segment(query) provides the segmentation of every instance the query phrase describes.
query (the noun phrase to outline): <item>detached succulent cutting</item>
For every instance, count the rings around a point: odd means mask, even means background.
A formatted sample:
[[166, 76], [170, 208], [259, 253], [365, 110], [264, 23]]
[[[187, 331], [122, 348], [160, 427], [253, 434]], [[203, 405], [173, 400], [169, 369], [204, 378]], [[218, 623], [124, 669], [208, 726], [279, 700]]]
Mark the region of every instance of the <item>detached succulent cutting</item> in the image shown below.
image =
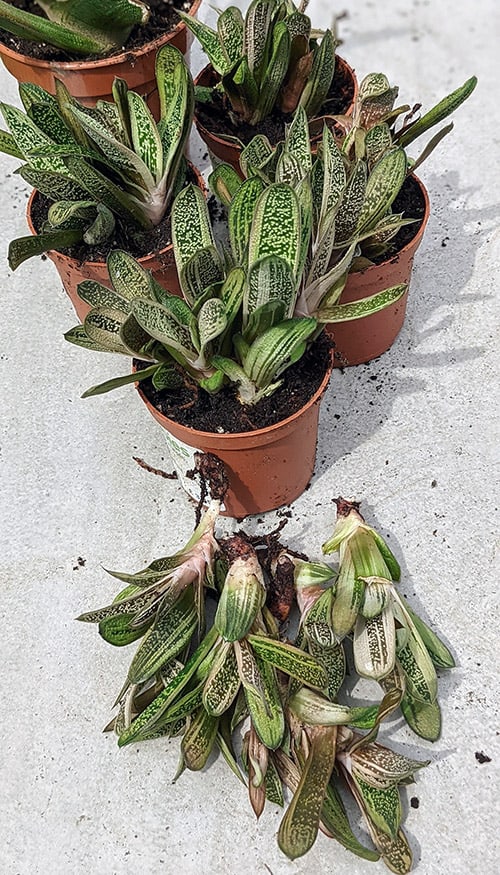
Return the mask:
[[[243, 532], [217, 540], [215, 526], [226, 483], [218, 471], [218, 489], [189, 543], [173, 556], [156, 561], [135, 575], [115, 574], [128, 585], [109, 607], [81, 615], [80, 620], [99, 623], [100, 634], [111, 643], [122, 646], [144, 635], [117, 700], [118, 712], [107, 728], [116, 732], [119, 746], [162, 737], [181, 736], [179, 774], [204, 768], [213, 749], [218, 747], [235, 776], [247, 786], [252, 811], [260, 818], [267, 801], [285, 807], [285, 787], [292, 793], [278, 831], [279, 848], [292, 860], [308, 853], [320, 831], [366, 861], [382, 860], [395, 875], [406, 875], [412, 867], [412, 851], [403, 830], [400, 786], [413, 782], [415, 772], [430, 763], [397, 752], [377, 740], [384, 721], [405, 697], [419, 718], [409, 724], [418, 731], [431, 722], [423, 704], [425, 665], [413, 646], [417, 638], [443, 664], [453, 664], [448, 651], [396, 593], [393, 581], [399, 580], [399, 565], [382, 538], [362, 519], [356, 504], [338, 498], [338, 520], [332, 537], [325, 546], [326, 551], [340, 550], [339, 575], [323, 562], [310, 563], [279, 543], [276, 532], [266, 537], [250, 537]], [[276, 605], [269, 588], [281, 565], [285, 577], [294, 570], [301, 624], [295, 645], [283, 639], [267, 604]], [[388, 684], [380, 703], [362, 707], [341, 704], [345, 668], [343, 643], [354, 627], [355, 671]], [[359, 807], [375, 848], [366, 847], [354, 834], [344, 801], [347, 792]], [[203, 602], [207, 585], [218, 600], [213, 623], [204, 633]], [[397, 638], [403, 628], [396, 618], [405, 616], [402, 646], [389, 644], [391, 621]], [[400, 665], [400, 686], [393, 680], [394, 665]], [[243, 736], [240, 755], [234, 736], [238, 730]], [[379, 669], [381, 651], [384, 655], [384, 667]], [[379, 620], [381, 610], [391, 615]], [[426, 674], [426, 690], [432, 685]]]
[[183, 151], [190, 132], [194, 99], [192, 79], [183, 56], [175, 47], [163, 46], [156, 56], [156, 74], [161, 110], [160, 122], [156, 123], [142, 98], [129, 89], [124, 80], [114, 79], [113, 102], [98, 101], [94, 110], [86, 107], [70, 96], [62, 82], [58, 82], [56, 98], [34, 84], [21, 84], [19, 90], [25, 112], [2, 102], [0, 108], [10, 132], [0, 132], [0, 150], [26, 161], [17, 173], [51, 201], [47, 221], [39, 234], [13, 240], [9, 247], [9, 264], [14, 270], [27, 258], [51, 249], [60, 249], [81, 241], [90, 245], [103, 242], [112, 236], [117, 219], [123, 223], [131, 235], [150, 230], [159, 224], [168, 210], [173, 196], [185, 182], [186, 167]]
[[[304, 14], [308, 0], [303, 0], [297, 8], [291, 0], [252, 0], [244, 19], [239, 7], [231, 6], [219, 13], [216, 31], [194, 18], [181, 12], [180, 17], [199, 41], [214, 69], [220, 76], [220, 84], [215, 87], [225, 94], [235, 117], [254, 126], [271, 114], [275, 107], [285, 113], [292, 113], [300, 104], [309, 118], [316, 115], [327, 97], [334, 76], [336, 40], [330, 29], [323, 32], [312, 30], [311, 20]], [[210, 99], [210, 89], [199, 88], [197, 95], [199, 99]]]
[[49, 44], [65, 51], [84, 55], [105, 54], [122, 47], [128, 38], [133, 28], [147, 23], [150, 13], [147, 5], [139, 0], [67, 0], [37, 0], [37, 4], [47, 17], [46, 18], [18, 9], [10, 3], [0, 0], [0, 28], [21, 38]]

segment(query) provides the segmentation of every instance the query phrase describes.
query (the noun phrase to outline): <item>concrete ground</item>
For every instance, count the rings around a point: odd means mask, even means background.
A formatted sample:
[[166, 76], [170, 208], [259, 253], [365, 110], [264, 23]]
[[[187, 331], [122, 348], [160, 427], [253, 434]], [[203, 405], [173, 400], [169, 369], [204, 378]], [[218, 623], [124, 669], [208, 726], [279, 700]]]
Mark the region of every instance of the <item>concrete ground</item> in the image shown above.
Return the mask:
[[[80, 401], [83, 388], [121, 372], [117, 359], [84, 352], [65, 343], [62, 336], [76, 321], [51, 262], [33, 259], [12, 275], [6, 263], [7, 241], [26, 232], [24, 213], [29, 189], [14, 173], [17, 161], [2, 156], [0, 373], [2, 385], [0, 650], [3, 666], [0, 729], [0, 872], [12, 875], [130, 875], [137, 872], [176, 875], [266, 875], [356, 875], [384, 870], [383, 864], [365, 864], [322, 835], [308, 856], [291, 863], [280, 854], [275, 837], [281, 812], [270, 804], [257, 824], [243, 790], [219, 757], [202, 774], [186, 774], [173, 786], [179, 741], [158, 741], [118, 751], [114, 737], [102, 733], [131, 654], [108, 647], [93, 628], [74, 623], [75, 616], [110, 599], [116, 588], [101, 566], [132, 570], [181, 546], [192, 525], [192, 509], [179, 485], [147, 474], [132, 459], [135, 455], [166, 469], [165, 438], [129, 386], [110, 396]], [[498, 564], [495, 572], [497, 475], [494, 342], [498, 321], [493, 307], [500, 261], [498, 186], [498, 4], [492, 0], [458, 4], [449, 0], [373, 3], [351, 3], [349, 18], [341, 22], [342, 50], [359, 75], [382, 69], [399, 88], [402, 102], [422, 102], [425, 109], [474, 73], [480, 78], [475, 94], [455, 115], [455, 129], [420, 171], [430, 193], [433, 212], [416, 262], [406, 325], [391, 351], [369, 365], [334, 374], [322, 407], [316, 471], [310, 489], [292, 506], [286, 536], [290, 544], [317, 557], [335, 518], [332, 497], [340, 494], [360, 500], [366, 517], [387, 537], [404, 568], [402, 590], [452, 647], [458, 668], [439, 679], [444, 731], [436, 744], [420, 742], [395, 720], [381, 734], [403, 752], [433, 761], [403, 793], [406, 826], [420, 875], [492, 875], [498, 871], [498, 673]], [[309, 10], [317, 27], [329, 25], [332, 7], [324, 0], [314, 0]], [[15, 84], [2, 67], [0, 93], [5, 101], [18, 102]], [[251, 532], [271, 529], [279, 517], [274, 513], [248, 523]], [[203, 155], [193, 134], [193, 155]]]

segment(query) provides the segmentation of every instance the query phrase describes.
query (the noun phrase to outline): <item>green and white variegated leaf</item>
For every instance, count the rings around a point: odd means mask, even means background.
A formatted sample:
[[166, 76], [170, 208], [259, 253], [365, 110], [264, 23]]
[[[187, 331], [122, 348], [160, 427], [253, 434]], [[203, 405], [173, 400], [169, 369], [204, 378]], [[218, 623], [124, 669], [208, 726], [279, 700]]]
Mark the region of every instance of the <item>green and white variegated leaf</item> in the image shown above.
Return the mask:
[[97, 204], [94, 201], [85, 200], [81, 201], [57, 201], [50, 206], [47, 217], [50, 226], [54, 228], [65, 227], [82, 227], [91, 219], [95, 218]]
[[332, 614], [332, 626], [338, 640], [341, 641], [352, 629], [362, 605], [363, 601], [365, 585], [363, 581], [356, 577], [354, 566], [351, 555], [347, 553], [341, 565], [337, 581], [335, 599]]
[[401, 710], [406, 721], [412, 730], [420, 737], [432, 742], [436, 741], [439, 737], [441, 732], [441, 713], [439, 704], [437, 700], [431, 703], [425, 703], [415, 698], [406, 692], [403, 697], [401, 703]]
[[375, 723], [378, 710], [376, 706], [351, 708], [333, 702], [313, 691], [303, 687], [291, 697], [289, 704], [290, 708], [301, 722], [314, 726], [353, 725], [362, 724], [366, 729]]
[[227, 59], [227, 63], [229, 67], [235, 64], [243, 56], [244, 30], [244, 22], [240, 9], [234, 6], [230, 6], [219, 14], [217, 22], [217, 32], [222, 50]]
[[204, 767], [213, 748], [216, 739], [219, 723], [218, 718], [211, 715], [202, 707], [196, 712], [183, 736], [181, 744], [181, 749], [185, 764], [187, 768], [193, 771], [198, 771]]
[[261, 570], [257, 560], [238, 558], [231, 565], [227, 575], [217, 608], [214, 623], [220, 635], [228, 641], [240, 640], [248, 633], [265, 601], [265, 588]]
[[172, 363], [165, 363], [159, 366], [158, 366], [152, 378], [152, 384], [158, 391], [169, 390], [181, 388], [183, 384], [183, 380], [181, 375]]
[[96, 245], [104, 242], [110, 238], [114, 231], [116, 223], [113, 213], [103, 204], [97, 204], [95, 217], [92, 223], [88, 225], [84, 232], [83, 237], [84, 242], [90, 246]]
[[321, 646], [314, 640], [311, 637], [308, 642], [309, 651], [322, 666], [328, 678], [327, 693], [331, 701], [335, 701], [339, 691], [344, 681], [346, 672], [346, 661], [344, 648], [341, 643], [329, 647]]
[[200, 249], [184, 264], [179, 276], [181, 287], [186, 300], [193, 303], [203, 295], [207, 289], [223, 281], [224, 277], [224, 271], [216, 246], [212, 245]]
[[148, 631], [129, 668], [128, 679], [130, 683], [141, 683], [147, 680], [167, 661], [177, 656], [188, 644], [197, 627], [197, 613], [192, 589], [190, 586], [172, 607], [158, 618], [153, 627]]
[[333, 569], [325, 563], [321, 562], [308, 562], [300, 560], [295, 560], [295, 570], [294, 581], [296, 589], [320, 586], [333, 580], [336, 575]]
[[404, 599], [400, 598], [418, 634], [422, 640], [432, 660], [437, 667], [447, 669], [455, 667], [455, 661], [450, 651], [437, 635], [432, 630], [411, 608]]
[[120, 333], [121, 327], [125, 321], [126, 315], [122, 310], [105, 307], [95, 307], [86, 316], [84, 322], [84, 328], [88, 337], [100, 345], [106, 347], [111, 352], [130, 354], [128, 349], [124, 345], [120, 338]]
[[287, 184], [296, 187], [303, 177], [302, 168], [299, 160], [296, 156], [285, 150], [283, 150], [277, 162], [275, 174], [275, 181]]
[[293, 274], [289, 264], [282, 259], [273, 255], [270, 255], [251, 265], [248, 271], [248, 278], [243, 300], [243, 308], [244, 328], [253, 313], [265, 304], [274, 300], [283, 302], [283, 316], [289, 318], [293, 313], [296, 295], [296, 287]]
[[403, 147], [407, 146], [423, 133], [436, 124], [442, 121], [463, 103], [470, 95], [474, 89], [477, 83], [477, 78], [473, 75], [464, 84], [442, 100], [404, 132], [399, 139], [399, 144]]
[[88, 193], [84, 189], [71, 179], [52, 172], [41, 170], [35, 170], [31, 166], [25, 165], [16, 171], [27, 183], [51, 200], [55, 201], [60, 200], [86, 200]]
[[309, 175], [301, 180], [301, 181], [295, 188], [300, 210], [300, 232], [301, 240], [299, 258], [296, 276], [300, 284], [302, 280], [306, 264], [310, 253], [310, 249], [313, 226], [313, 195], [310, 183], [310, 177]]
[[257, 202], [264, 189], [264, 182], [258, 177], [252, 177], [241, 184], [234, 196], [229, 211], [228, 220], [230, 241], [233, 254], [237, 263], [242, 264], [245, 260], [251, 228]]
[[395, 624], [392, 604], [390, 601], [377, 616], [367, 619], [359, 615], [354, 628], [353, 647], [356, 670], [361, 676], [378, 680], [384, 677], [392, 671], [395, 665], [396, 649], [396, 641]]
[[281, 779], [272, 759], [270, 758], [268, 761], [265, 779], [266, 800], [283, 808], [284, 800], [283, 789]]
[[239, 267], [235, 267], [229, 273], [220, 291], [220, 298], [224, 305], [228, 328], [232, 325], [240, 309], [242, 303], [246, 280], [245, 271]]
[[263, 685], [263, 694], [259, 694], [253, 687], [244, 687], [245, 698], [253, 725], [260, 740], [271, 750], [275, 750], [281, 745], [285, 731], [285, 721], [279, 689], [274, 668], [256, 655], [255, 658]]
[[364, 161], [358, 161], [355, 166], [350, 178], [347, 183], [341, 203], [336, 216], [336, 243], [340, 244], [350, 239], [359, 225], [359, 219], [365, 200], [365, 193], [367, 185], [367, 169]]
[[[176, 182], [179, 171], [182, 167], [184, 150], [191, 128], [194, 111], [194, 87], [191, 75], [181, 52], [173, 46], [167, 45], [159, 53], [167, 53], [175, 58], [175, 63], [172, 71], [170, 84], [166, 75], [158, 85], [165, 91], [160, 99], [161, 105], [161, 118], [158, 127], [163, 149], [163, 168], [160, 189], [164, 194], [164, 199], [166, 203], [177, 193]], [[170, 93], [174, 92], [168, 103], [165, 92]]]
[[253, 176], [266, 165], [273, 156], [273, 148], [268, 138], [263, 135], [256, 135], [245, 147], [241, 153], [239, 161], [242, 172], [247, 177]]
[[204, 303], [200, 311], [198, 318], [198, 328], [200, 344], [200, 357], [204, 357], [209, 343], [221, 335], [225, 330], [227, 323], [226, 310], [223, 302], [217, 298], [211, 298]]
[[29, 116], [41, 132], [45, 133], [55, 144], [76, 146], [77, 145], [70, 131], [65, 125], [58, 108], [57, 103], [54, 98], [54, 102], [33, 103], [28, 112]]
[[122, 188], [81, 158], [70, 157], [66, 159], [66, 164], [73, 178], [78, 180], [82, 187], [93, 199], [104, 204], [114, 213], [134, 225], [138, 225], [146, 230], [152, 230], [152, 221], [145, 211], [144, 204], [125, 192]]
[[254, 383], [246, 374], [242, 367], [232, 359], [219, 355], [214, 355], [211, 359], [211, 364], [219, 370], [233, 382], [239, 385], [239, 389], [238, 396], [241, 403], [250, 404], [254, 403], [258, 400], [259, 394]]
[[[82, 394], [81, 398], [94, 397], [112, 391], [117, 388], [149, 378], [153, 378], [158, 368], [157, 363], [150, 367], [143, 369], [137, 373], [129, 373], [125, 375], [108, 380], [100, 384], [91, 387]], [[131, 355], [128, 349], [126, 354]]]
[[64, 339], [69, 342], [81, 347], [94, 351], [103, 352], [114, 352], [117, 350], [110, 349], [108, 345], [99, 343], [89, 337], [86, 332], [83, 325], [78, 325], [73, 328], [64, 334]]
[[349, 540], [349, 546], [355, 569], [355, 573], [358, 577], [367, 578], [374, 577], [383, 578], [390, 582], [391, 576], [383, 557], [378, 548], [369, 528], [364, 526], [360, 526], [354, 537]]
[[145, 270], [133, 257], [123, 250], [112, 250], [109, 255], [107, 261], [107, 267], [111, 281], [115, 290], [121, 297], [130, 302], [139, 297], [153, 300], [153, 282], [150, 272]]
[[246, 637], [254, 652], [267, 662], [289, 675], [314, 688], [323, 689], [327, 686], [327, 678], [323, 668], [313, 657], [292, 645], [259, 635], [250, 634]]
[[268, 387], [290, 365], [299, 359], [305, 351], [307, 341], [317, 327], [317, 323], [315, 319], [308, 317], [285, 320], [267, 331], [252, 344], [245, 360], [245, 370], [250, 379], [261, 389]]
[[380, 850], [382, 858], [387, 868], [396, 875], [406, 875], [411, 871], [413, 862], [413, 855], [407, 839], [402, 829], [399, 829], [397, 836], [392, 838], [376, 828], [374, 824], [370, 823], [369, 828], [372, 838], [378, 849]]
[[13, 137], [18, 151], [24, 156], [33, 170], [46, 171], [59, 174], [64, 177], [68, 177], [69, 173], [62, 159], [57, 157], [43, 157], [33, 154], [40, 150], [48, 150], [55, 145], [54, 141], [40, 130], [30, 118], [18, 108], [5, 103], [0, 103], [0, 110]]
[[397, 649], [397, 655], [398, 661], [404, 672], [407, 692], [415, 699], [426, 704], [431, 704], [437, 699], [437, 677], [435, 668], [431, 658], [421, 638], [412, 622], [408, 623], [406, 617], [396, 614], [398, 620], [406, 624], [408, 635], [404, 646]]
[[367, 159], [370, 171], [373, 166], [392, 145], [392, 137], [388, 124], [382, 122], [372, 127], [366, 134], [364, 142]]
[[253, 109], [259, 100], [258, 87], [250, 70], [247, 57], [243, 56], [233, 68], [226, 74], [222, 77], [221, 86], [232, 108], [236, 115], [245, 121], [250, 121], [253, 117]]
[[155, 361], [155, 357], [145, 351], [146, 346], [151, 340], [150, 336], [137, 321], [132, 313], [128, 313], [127, 317], [120, 330], [120, 338], [129, 351], [136, 357], [146, 361]]
[[322, 236], [331, 223], [331, 215], [335, 213], [339, 205], [347, 183], [346, 171], [343, 156], [328, 126], [324, 124], [322, 140], [321, 156], [323, 171], [322, 197], [318, 224], [317, 237]]
[[172, 207], [172, 236], [176, 263], [179, 274], [190, 259], [201, 249], [215, 246], [206, 202], [202, 192], [197, 186], [187, 185], [176, 197]]
[[392, 598], [392, 588], [384, 578], [365, 578], [365, 589], [362, 606], [360, 611], [364, 618], [373, 618], [379, 615], [386, 606], [390, 598]]
[[174, 702], [187, 685], [206, 658], [217, 639], [217, 632], [213, 627], [189, 659], [183, 669], [169, 682], [165, 688], [144, 710], [121, 735], [118, 742], [120, 747], [140, 739], [142, 735], [153, 730], [161, 721]]
[[332, 727], [320, 727], [313, 735], [308, 755], [301, 773], [300, 781], [278, 830], [278, 843], [281, 850], [292, 860], [304, 855], [313, 845], [317, 836], [325, 794], [335, 762], [336, 740], [336, 729]]
[[222, 47], [220, 39], [217, 33], [201, 21], [178, 10], [179, 17], [200, 43], [202, 49], [207, 56], [214, 69], [222, 75], [228, 71], [232, 65], [228, 63], [226, 55]]
[[300, 261], [300, 209], [296, 193], [288, 186], [276, 182], [265, 189], [256, 203], [249, 239], [248, 261], [250, 265], [267, 255], [276, 255], [288, 263], [296, 276]]
[[148, 191], [153, 191], [155, 180], [153, 175], [141, 157], [113, 137], [105, 126], [96, 118], [91, 117], [74, 104], [71, 108], [72, 113], [86, 133], [102, 152], [106, 159], [106, 163], [125, 173], [134, 182], [142, 186]]
[[124, 313], [128, 314], [129, 310], [129, 303], [121, 296], [97, 282], [92, 280], [86, 280], [79, 284], [77, 288], [78, 296], [92, 307], [102, 307], [120, 310]]
[[335, 839], [347, 849], [361, 858], [375, 862], [380, 858], [379, 853], [363, 846], [357, 839], [352, 831], [344, 805], [332, 778], [327, 788], [321, 814], [321, 828], [323, 832]]
[[393, 839], [397, 837], [402, 815], [399, 791], [395, 785], [385, 789], [374, 787], [367, 782], [353, 774], [352, 779], [359, 793], [364, 813], [371, 822], [381, 831]]
[[307, 637], [309, 642], [313, 641], [322, 647], [332, 647], [337, 643], [337, 639], [332, 627], [332, 612], [334, 600], [334, 588], [330, 587], [318, 597], [307, 611], [303, 621], [304, 627], [307, 633]]
[[[288, 70], [291, 46], [291, 38], [285, 22], [281, 21], [273, 27], [272, 34], [271, 56], [267, 64], [260, 84], [258, 105], [249, 123], [254, 125], [269, 115], [274, 107], [282, 84]], [[257, 2], [266, 2], [266, 0], [257, 0]], [[260, 77], [256, 76], [258, 83]]]
[[231, 165], [223, 163], [217, 165], [209, 176], [208, 181], [209, 188], [226, 207], [229, 207], [235, 195], [242, 184], [241, 178]]
[[24, 156], [20, 149], [17, 147], [15, 138], [11, 133], [4, 131], [0, 131], [0, 151], [11, 156], [24, 160]]
[[247, 57], [249, 68], [258, 84], [260, 84], [261, 77], [269, 61], [268, 55], [270, 51], [269, 41], [273, 31], [271, 24], [276, 8], [275, 0], [252, 0], [245, 16], [245, 24], [243, 50], [243, 54]]
[[55, 97], [39, 85], [29, 82], [19, 83], [19, 97], [27, 114], [33, 106], [43, 104], [51, 105], [57, 108], [57, 102]]
[[356, 231], [362, 231], [374, 227], [377, 223], [386, 213], [391, 206], [401, 188], [407, 173], [407, 159], [404, 150], [399, 147], [384, 154], [380, 160], [374, 165], [367, 181], [363, 204], [359, 216]]
[[253, 691], [257, 696], [263, 696], [264, 692], [263, 680], [257, 660], [246, 638], [234, 643], [234, 649], [237, 665], [238, 674], [244, 689]]
[[163, 147], [156, 123], [146, 103], [139, 94], [129, 90], [127, 95], [131, 128], [132, 141], [135, 152], [147, 167], [156, 183], [160, 182], [163, 172]]
[[236, 696], [240, 687], [240, 680], [234, 647], [230, 642], [222, 642], [212, 665], [203, 689], [203, 704], [207, 712], [213, 716], [220, 716], [230, 707]]
[[308, 118], [312, 118], [317, 115], [328, 95], [335, 71], [335, 57], [336, 41], [330, 30], [326, 30], [323, 35], [320, 46], [315, 50], [312, 70], [301, 97], [300, 102], [307, 114]]
[[164, 306], [144, 299], [134, 299], [132, 306], [132, 313], [147, 333], [168, 348], [174, 349], [189, 359], [196, 358], [196, 351], [192, 344], [189, 331], [180, 325], [172, 316]]
[[431, 761], [417, 761], [409, 758], [377, 743], [373, 742], [361, 746], [352, 754], [351, 761], [352, 774], [356, 777], [362, 779], [372, 786], [381, 789], [386, 789], [401, 782], [413, 777], [414, 772], [428, 765]]
[[384, 560], [386, 566], [389, 571], [392, 580], [398, 582], [401, 576], [401, 571], [400, 566], [396, 558], [384, 539], [382, 537], [376, 530], [364, 524], [364, 526], [374, 539], [376, 545]]
[[300, 178], [310, 173], [312, 166], [312, 158], [308, 123], [307, 116], [301, 106], [296, 110], [293, 120], [286, 133], [285, 146], [285, 154], [289, 153], [292, 157], [296, 159], [302, 171]]
[[118, 107], [113, 103], [103, 100], [97, 100], [96, 107], [101, 122], [105, 125], [112, 136], [119, 141], [128, 146], [130, 140], [128, 140], [124, 132]]
[[315, 315], [319, 322], [326, 323], [334, 323], [348, 321], [363, 318], [372, 314], [380, 311], [400, 300], [407, 291], [407, 285], [403, 284], [385, 290], [367, 298], [361, 299], [351, 304], [328, 305], [320, 308]]

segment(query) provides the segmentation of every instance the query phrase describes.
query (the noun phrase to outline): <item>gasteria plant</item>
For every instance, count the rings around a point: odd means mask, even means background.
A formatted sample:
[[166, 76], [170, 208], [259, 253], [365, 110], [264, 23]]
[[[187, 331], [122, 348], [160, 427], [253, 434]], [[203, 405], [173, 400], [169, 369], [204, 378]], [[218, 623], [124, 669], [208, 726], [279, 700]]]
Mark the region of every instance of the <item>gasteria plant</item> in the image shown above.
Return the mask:
[[129, 89], [124, 80], [116, 79], [113, 86], [113, 102], [99, 101], [94, 109], [89, 109], [70, 96], [62, 82], [57, 82], [56, 98], [34, 84], [21, 84], [19, 90], [25, 112], [5, 103], [0, 104], [0, 109], [11, 132], [0, 132], [0, 150], [25, 160], [18, 173], [51, 201], [47, 220], [39, 235], [20, 238], [11, 242], [9, 249], [9, 265], [15, 270], [25, 259], [50, 249], [61, 249], [83, 240], [90, 245], [102, 242], [113, 234], [116, 220], [121, 221], [130, 235], [150, 230], [160, 223], [168, 210], [172, 198], [185, 181], [186, 168], [183, 150], [190, 131], [194, 101], [192, 79], [182, 54], [174, 47], [168, 45], [161, 48], [156, 57], [156, 74], [161, 110], [160, 122], [156, 123], [142, 98]]
[[[239, 8], [231, 6], [219, 14], [216, 31], [194, 18], [181, 12], [181, 18], [199, 41], [214, 69], [222, 77], [216, 89], [225, 93], [235, 117], [252, 125], [256, 125], [270, 114], [275, 107], [285, 113], [293, 113], [299, 104], [304, 108], [308, 117], [316, 116], [327, 96], [334, 76], [336, 40], [330, 29], [323, 32], [312, 30], [310, 18], [304, 14], [308, 0], [303, 0], [297, 8], [291, 0], [252, 0], [244, 19]], [[211, 99], [211, 89], [200, 88], [197, 97], [203, 99]]]
[[[88, 348], [132, 354], [156, 364], [137, 374], [136, 379], [152, 376], [157, 389], [179, 384], [179, 366], [204, 389], [212, 393], [221, 389], [225, 377], [238, 384], [241, 403], [252, 404], [279, 388], [282, 373], [302, 356], [307, 346], [320, 331], [322, 322], [358, 318], [387, 306], [405, 291], [401, 285], [351, 305], [331, 305], [332, 294], [337, 298], [358, 241], [355, 233], [336, 264], [329, 264], [332, 244], [327, 232], [334, 218], [328, 192], [338, 152], [329, 131], [325, 127], [324, 140], [331, 151], [321, 170], [325, 194], [319, 204], [317, 220], [313, 223], [315, 204], [311, 182], [312, 162], [305, 110], [299, 108], [286, 140], [274, 180], [256, 175], [242, 182], [233, 171], [214, 174], [216, 192], [228, 192], [230, 252], [220, 255], [213, 236], [206, 204], [199, 190], [189, 185], [178, 194], [171, 210], [174, 250], [184, 301], [149, 284], [143, 273], [128, 260], [130, 275], [137, 281], [129, 284], [125, 294], [116, 287], [116, 264], [127, 256], [114, 254], [110, 260], [110, 275], [116, 289], [113, 293], [85, 282], [78, 294], [94, 307], [83, 324], [70, 331], [65, 339]], [[88, 390], [87, 395], [99, 393], [135, 379], [129, 375]]]
[[340, 642], [352, 634], [355, 669], [360, 676], [378, 681], [387, 693], [393, 695], [393, 709], [400, 705], [407, 723], [420, 736], [433, 741], [439, 737], [441, 725], [436, 668], [451, 668], [455, 664], [449, 650], [409, 606], [397, 589], [400, 576], [399, 564], [381, 536], [363, 520], [357, 504], [340, 498], [336, 501], [338, 516], [333, 535], [323, 546], [324, 554], [339, 552], [340, 561], [338, 574], [325, 563], [296, 562], [296, 583], [302, 618], [302, 634], [308, 648], [327, 669], [334, 694], [343, 681], [344, 660]]
[[102, 55], [122, 47], [135, 26], [147, 24], [150, 13], [147, 5], [139, 0], [52, 0], [37, 0], [37, 4], [46, 15], [48, 19], [17, 8], [4, 0], [0, 0], [0, 27], [10, 33], [27, 40], [46, 43], [68, 52], [86, 55]]

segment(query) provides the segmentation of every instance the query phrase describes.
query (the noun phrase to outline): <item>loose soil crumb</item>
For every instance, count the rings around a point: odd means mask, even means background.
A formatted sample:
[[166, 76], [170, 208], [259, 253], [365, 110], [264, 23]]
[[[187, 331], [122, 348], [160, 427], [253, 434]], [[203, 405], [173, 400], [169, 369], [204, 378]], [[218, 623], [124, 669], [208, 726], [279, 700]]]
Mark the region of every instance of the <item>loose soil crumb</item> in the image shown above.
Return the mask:
[[481, 764], [487, 763], [491, 762], [491, 758], [481, 751], [476, 751], [475, 753], [475, 757], [477, 761]]
[[[227, 385], [218, 393], [211, 395], [194, 385], [185, 385], [181, 389], [172, 391], [159, 391], [154, 388], [150, 378], [139, 383], [144, 395], [162, 414], [187, 427], [207, 432], [230, 433], [248, 432], [273, 425], [292, 415], [303, 407], [320, 386], [330, 361], [331, 343], [325, 335], [321, 335], [300, 360], [285, 371], [283, 385], [271, 396], [263, 399], [254, 405], [242, 405], [237, 398], [237, 388], [233, 385]], [[134, 361], [138, 370], [148, 366], [145, 362]]]
[[[192, 4], [189, 0], [146, 0], [151, 12], [149, 22], [142, 26], [136, 26], [132, 31], [126, 45], [104, 57], [110, 57], [127, 50], [132, 51], [138, 49], [170, 32], [179, 22], [178, 10], [188, 12]], [[85, 56], [70, 53], [44, 43], [39, 43], [23, 39], [0, 29], [0, 42], [9, 48], [21, 54], [35, 59], [59, 62], [90, 60], [100, 60], [101, 55]], [[48, 18], [33, 0], [10, 0], [10, 5], [43, 18]]]

